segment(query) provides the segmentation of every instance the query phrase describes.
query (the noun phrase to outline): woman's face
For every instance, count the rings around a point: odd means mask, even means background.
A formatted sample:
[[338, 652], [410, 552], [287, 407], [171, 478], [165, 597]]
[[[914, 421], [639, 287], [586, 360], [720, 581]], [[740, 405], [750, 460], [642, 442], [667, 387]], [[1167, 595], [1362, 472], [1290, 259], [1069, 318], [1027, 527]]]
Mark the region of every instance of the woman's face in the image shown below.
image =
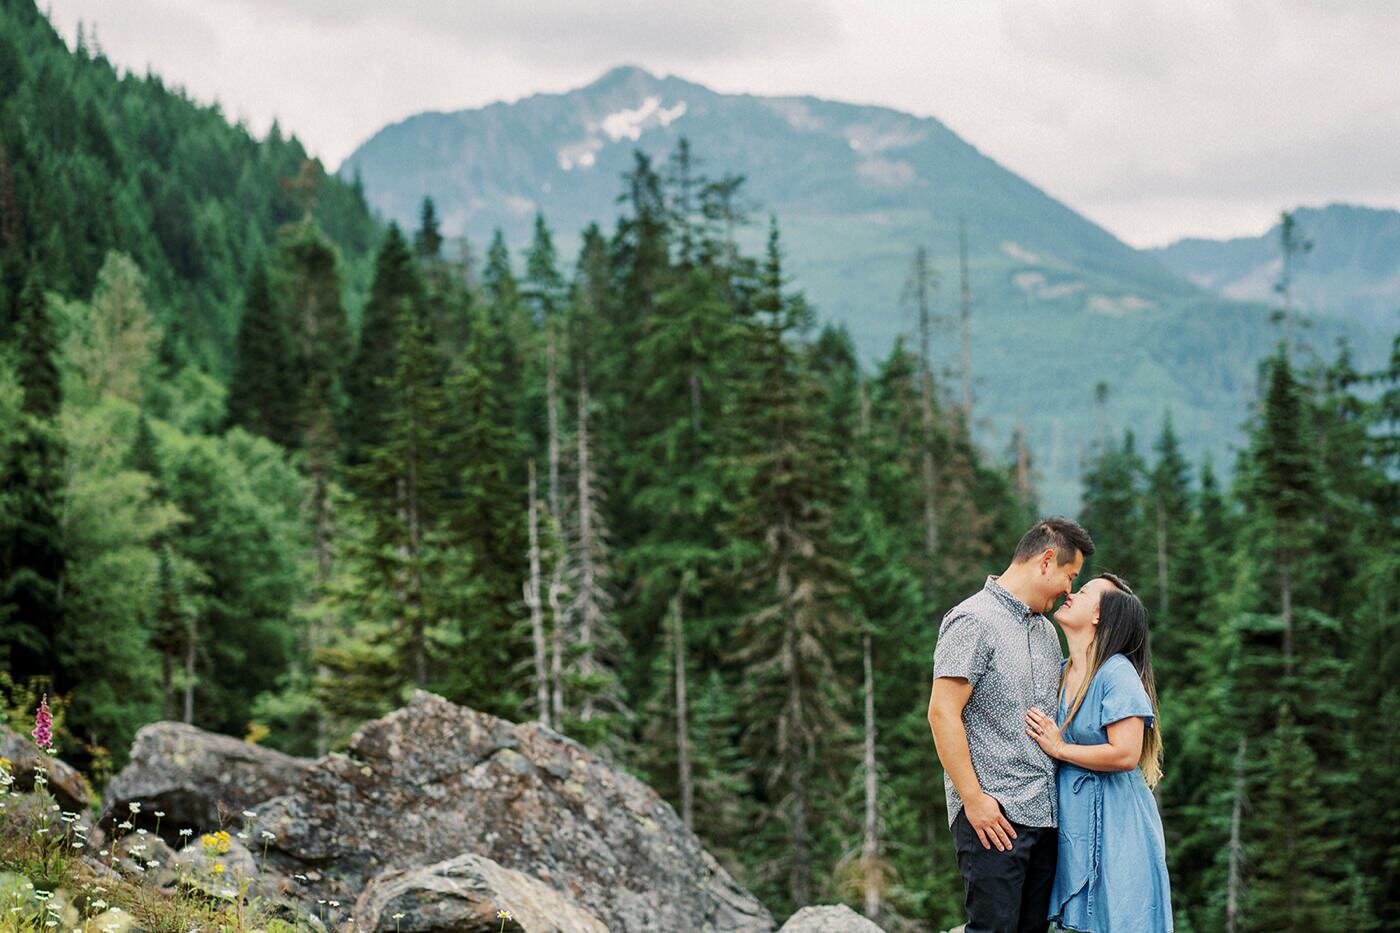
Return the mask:
[[1070, 595], [1055, 613], [1054, 618], [1065, 630], [1079, 630], [1087, 626], [1091, 627], [1097, 625], [1099, 616], [1099, 606], [1103, 593], [1114, 586], [1109, 580], [1096, 578], [1085, 583], [1077, 592]]

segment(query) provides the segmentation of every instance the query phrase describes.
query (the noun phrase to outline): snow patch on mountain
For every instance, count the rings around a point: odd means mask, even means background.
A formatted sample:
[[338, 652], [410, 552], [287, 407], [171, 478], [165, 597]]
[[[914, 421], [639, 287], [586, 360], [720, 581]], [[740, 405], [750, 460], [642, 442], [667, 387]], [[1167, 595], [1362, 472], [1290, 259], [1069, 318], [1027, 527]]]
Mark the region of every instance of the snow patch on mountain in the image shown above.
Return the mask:
[[1006, 255], [1015, 260], [1030, 264], [1038, 265], [1043, 263], [1042, 257], [1011, 240], [1005, 240], [1000, 245], [1000, 249]]
[[875, 185], [885, 187], [901, 187], [913, 183], [918, 176], [912, 164], [903, 160], [890, 160], [879, 158], [871, 158], [861, 161], [856, 168], [857, 175], [864, 180]]
[[610, 114], [601, 120], [600, 129], [615, 143], [625, 138], [634, 141], [639, 139], [648, 121], [654, 118], [654, 122], [663, 127], [667, 126], [686, 112], [687, 104], [683, 101], [669, 108], [663, 108], [659, 97], [649, 96], [636, 108], [621, 110]]
[[867, 156], [894, 149], [909, 147], [921, 141], [925, 135], [921, 129], [904, 125], [877, 125], [869, 123], [861, 123], [848, 126], [844, 132], [850, 148]]
[[762, 101], [771, 110], [780, 115], [792, 127], [800, 131], [815, 131], [825, 128], [825, 124], [813, 115], [809, 106], [802, 101], [782, 98], [770, 98]]
[[589, 122], [587, 126], [588, 135], [582, 140], [568, 144], [558, 150], [555, 156], [560, 168], [566, 171], [591, 168], [596, 164], [597, 154], [606, 144], [606, 140], [615, 143], [625, 140], [637, 141], [645, 130], [656, 126], [667, 127], [686, 113], [687, 103], [682, 101], [665, 108], [658, 96], [649, 96], [639, 106], [610, 113], [597, 122]]
[[585, 168], [591, 168], [596, 162], [596, 154], [603, 146], [603, 142], [596, 138], [588, 138], [581, 141], [567, 145], [557, 151], [557, 160], [561, 169], [569, 171], [576, 167]]
[[1156, 302], [1146, 299], [1134, 294], [1128, 294], [1116, 297], [1102, 295], [1092, 295], [1087, 304], [1088, 309], [1096, 313], [1119, 317], [1156, 307]]

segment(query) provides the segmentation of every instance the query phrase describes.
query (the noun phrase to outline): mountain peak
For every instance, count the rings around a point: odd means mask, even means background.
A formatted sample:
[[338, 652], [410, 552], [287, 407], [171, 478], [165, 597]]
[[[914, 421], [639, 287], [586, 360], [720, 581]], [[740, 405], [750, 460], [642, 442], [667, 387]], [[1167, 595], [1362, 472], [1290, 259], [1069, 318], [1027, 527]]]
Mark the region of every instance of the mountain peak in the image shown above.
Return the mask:
[[609, 90], [630, 84], [651, 86], [659, 83], [661, 79], [640, 66], [629, 64], [622, 64], [612, 68], [582, 89], [586, 91], [599, 90]]

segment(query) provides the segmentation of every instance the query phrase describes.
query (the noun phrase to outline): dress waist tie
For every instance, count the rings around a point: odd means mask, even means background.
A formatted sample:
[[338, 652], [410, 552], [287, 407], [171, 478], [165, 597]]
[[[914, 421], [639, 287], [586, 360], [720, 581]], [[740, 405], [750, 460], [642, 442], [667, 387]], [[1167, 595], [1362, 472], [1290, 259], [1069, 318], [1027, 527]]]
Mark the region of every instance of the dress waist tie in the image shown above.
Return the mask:
[[1074, 778], [1071, 785], [1072, 794], [1078, 796], [1086, 783], [1090, 784], [1090, 791], [1093, 795], [1092, 805], [1093, 815], [1089, 845], [1090, 853], [1090, 875], [1087, 902], [1087, 913], [1093, 917], [1095, 901], [1093, 894], [1094, 881], [1099, 877], [1103, 814], [1101, 781], [1098, 773], [1087, 769], [1078, 769], [1079, 773]]

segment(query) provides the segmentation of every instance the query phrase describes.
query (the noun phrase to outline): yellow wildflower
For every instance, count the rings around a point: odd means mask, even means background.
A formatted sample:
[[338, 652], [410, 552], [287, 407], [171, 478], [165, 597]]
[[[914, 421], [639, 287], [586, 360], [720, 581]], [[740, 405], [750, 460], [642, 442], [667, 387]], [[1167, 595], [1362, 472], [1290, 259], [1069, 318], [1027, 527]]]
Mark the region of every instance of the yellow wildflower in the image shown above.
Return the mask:
[[205, 853], [210, 856], [227, 854], [230, 850], [231, 842], [229, 833], [221, 830], [214, 833], [205, 834], [201, 836], [201, 844]]
[[221, 863], [215, 863], [212, 867], [212, 872], [217, 875], [222, 874], [225, 870], [225, 866]]

